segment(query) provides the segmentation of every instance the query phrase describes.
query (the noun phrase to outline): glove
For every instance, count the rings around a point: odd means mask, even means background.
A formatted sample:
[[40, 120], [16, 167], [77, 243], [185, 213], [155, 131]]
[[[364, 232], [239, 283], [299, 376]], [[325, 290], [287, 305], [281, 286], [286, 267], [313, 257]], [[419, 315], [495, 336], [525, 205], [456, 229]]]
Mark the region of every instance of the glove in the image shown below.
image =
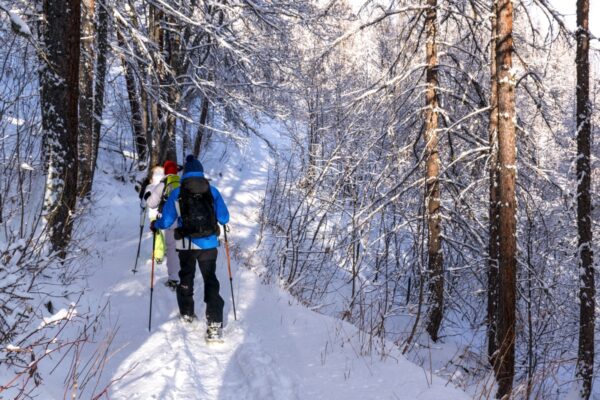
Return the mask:
[[156, 220], [152, 221], [151, 220], [150, 226], [150, 230], [154, 233], [158, 232], [159, 229], [155, 227]]
[[146, 177], [141, 184], [139, 188], [139, 197], [141, 201], [146, 191], [146, 187], [149, 185], [150, 181], [151, 180], [147, 177]]

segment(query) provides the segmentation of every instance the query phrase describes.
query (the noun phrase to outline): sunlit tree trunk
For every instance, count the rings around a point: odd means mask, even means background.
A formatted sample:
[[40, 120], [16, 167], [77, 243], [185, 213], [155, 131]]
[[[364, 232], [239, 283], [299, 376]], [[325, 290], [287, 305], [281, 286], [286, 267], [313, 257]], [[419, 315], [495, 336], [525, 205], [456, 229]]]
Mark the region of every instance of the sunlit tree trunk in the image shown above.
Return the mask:
[[443, 317], [444, 293], [443, 258], [441, 244], [441, 214], [440, 210], [441, 196], [439, 183], [440, 163], [438, 148], [438, 86], [437, 35], [437, 0], [427, 0], [427, 6], [425, 27], [426, 33], [426, 60], [427, 64], [426, 77], [427, 84], [426, 91], [426, 125], [425, 129], [426, 153], [426, 195], [428, 226], [428, 272], [430, 305], [427, 326], [427, 330], [433, 341], [437, 341], [440, 327]]
[[498, 385], [497, 397], [501, 398], [511, 396], [515, 367], [515, 327], [517, 251], [516, 232], [516, 171], [516, 126], [515, 103], [515, 78], [512, 66], [513, 42], [512, 36], [513, 20], [513, 8], [511, 0], [497, 0], [497, 26], [496, 51], [498, 98], [498, 171], [499, 223], [498, 227], [499, 245], [499, 289], [497, 337], [498, 341], [497, 377]]

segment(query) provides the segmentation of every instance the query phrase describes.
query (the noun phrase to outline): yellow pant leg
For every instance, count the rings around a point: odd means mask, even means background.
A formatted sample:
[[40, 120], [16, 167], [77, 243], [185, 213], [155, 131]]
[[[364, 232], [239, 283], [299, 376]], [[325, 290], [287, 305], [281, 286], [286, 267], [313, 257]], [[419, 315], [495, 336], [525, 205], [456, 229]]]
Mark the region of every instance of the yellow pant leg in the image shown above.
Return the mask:
[[155, 246], [154, 251], [154, 257], [156, 261], [160, 260], [161, 261], [163, 260], [165, 256], [165, 252], [166, 248], [164, 235], [163, 231], [159, 230], [156, 234]]

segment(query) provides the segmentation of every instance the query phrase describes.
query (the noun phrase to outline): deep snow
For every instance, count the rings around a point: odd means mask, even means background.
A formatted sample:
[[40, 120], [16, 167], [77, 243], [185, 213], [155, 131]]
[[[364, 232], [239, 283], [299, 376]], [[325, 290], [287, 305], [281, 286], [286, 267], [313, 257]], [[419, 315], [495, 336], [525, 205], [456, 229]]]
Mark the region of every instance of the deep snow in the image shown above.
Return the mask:
[[[225, 158], [223, 146], [217, 145], [212, 157], [202, 159], [207, 175], [221, 192], [230, 210], [231, 222], [232, 265], [238, 320], [234, 321], [224, 248], [219, 248], [218, 271], [222, 295], [226, 302], [225, 343], [206, 345], [203, 336], [205, 324], [202, 319], [195, 327], [185, 326], [179, 321], [175, 294], [162, 284], [166, 279], [166, 264], [157, 265], [152, 322], [152, 332], [148, 332], [151, 236], [146, 223], [137, 275], [132, 273], [139, 232], [140, 211], [138, 197], [131, 185], [118, 182], [108, 174], [100, 172], [95, 185], [95, 205], [86, 219], [95, 226], [93, 257], [85, 297], [77, 307], [93, 310], [108, 302], [104, 323], [105, 329], [114, 329], [109, 359], [97, 388], [102, 388], [114, 379], [105, 399], [236, 399], [276, 400], [283, 399], [432, 399], [467, 399], [468, 395], [407, 360], [395, 349], [383, 360], [375, 355], [359, 355], [358, 332], [353, 326], [307, 309], [278, 287], [263, 284], [253, 267], [260, 267], [260, 260], [254, 255], [259, 229], [259, 213], [271, 158], [268, 147], [254, 137], [239, 153], [230, 146]], [[43, 399], [64, 398], [64, 373], [56, 371], [45, 378], [41, 391]], [[198, 273], [196, 277], [196, 314], [203, 316], [202, 281]], [[263, 134], [276, 142], [277, 132], [268, 128]]]

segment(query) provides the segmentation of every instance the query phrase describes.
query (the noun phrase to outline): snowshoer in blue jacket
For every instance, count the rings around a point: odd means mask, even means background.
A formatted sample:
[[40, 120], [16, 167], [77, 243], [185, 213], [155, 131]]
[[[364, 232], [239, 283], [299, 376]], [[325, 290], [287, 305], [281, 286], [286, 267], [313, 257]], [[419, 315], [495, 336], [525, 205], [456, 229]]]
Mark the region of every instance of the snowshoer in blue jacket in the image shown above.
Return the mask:
[[229, 221], [229, 212], [219, 191], [214, 187], [210, 185], [204, 176], [202, 163], [193, 156], [188, 155], [184, 167], [184, 172], [181, 177], [180, 186], [172, 191], [163, 208], [161, 217], [151, 224], [151, 230], [170, 228], [176, 222], [175, 237], [180, 263], [180, 269], [179, 274], [180, 282], [177, 288], [177, 300], [182, 319], [187, 322], [192, 322], [196, 317], [194, 311], [194, 288], [195, 266], [197, 262], [204, 281], [204, 300], [206, 304], [206, 315], [208, 327], [207, 338], [212, 339], [220, 338], [222, 330], [224, 299], [219, 295], [220, 285], [215, 273], [219, 242], [218, 236], [220, 232], [218, 224], [226, 225]]

